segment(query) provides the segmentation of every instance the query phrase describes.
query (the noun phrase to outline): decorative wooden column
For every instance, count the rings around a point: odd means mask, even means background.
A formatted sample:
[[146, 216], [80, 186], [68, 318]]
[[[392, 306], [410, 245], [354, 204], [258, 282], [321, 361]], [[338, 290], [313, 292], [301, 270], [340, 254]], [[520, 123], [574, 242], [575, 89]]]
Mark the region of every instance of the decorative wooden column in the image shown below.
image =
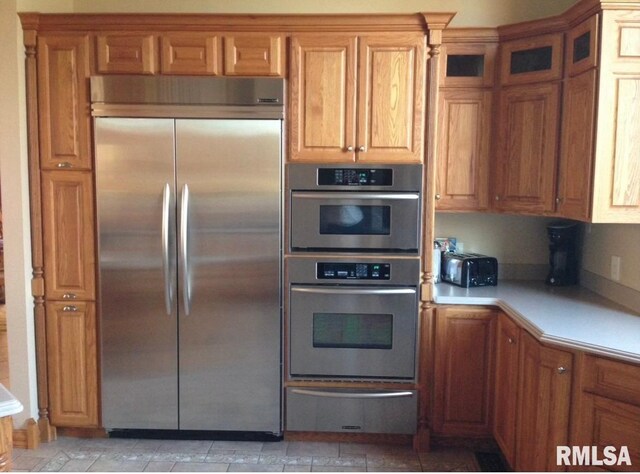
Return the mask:
[[0, 472], [7, 472], [11, 471], [12, 465], [11, 459], [12, 457], [12, 434], [13, 428], [11, 416], [8, 416], [0, 418]]
[[442, 41], [442, 33], [456, 13], [423, 13], [427, 28], [427, 41], [428, 45], [426, 106], [425, 147], [426, 152], [424, 169], [423, 190], [423, 246], [421, 293], [420, 333], [418, 334], [419, 350], [419, 366], [418, 383], [419, 393], [418, 430], [414, 440], [414, 449], [428, 452], [430, 443], [429, 416], [431, 395], [430, 391], [433, 360], [433, 318], [434, 312], [432, 303], [435, 278], [432, 269], [432, 252], [434, 237], [435, 196], [438, 123], [438, 104], [440, 53]]

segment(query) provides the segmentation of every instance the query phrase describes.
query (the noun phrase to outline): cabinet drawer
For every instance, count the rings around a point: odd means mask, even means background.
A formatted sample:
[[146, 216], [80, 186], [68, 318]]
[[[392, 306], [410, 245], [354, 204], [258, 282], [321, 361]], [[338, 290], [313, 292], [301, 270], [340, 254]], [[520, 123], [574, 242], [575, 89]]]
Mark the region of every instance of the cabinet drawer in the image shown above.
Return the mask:
[[582, 382], [584, 391], [595, 393], [610, 398], [640, 405], [640, 366], [633, 365], [592, 356], [586, 356], [584, 359]]
[[417, 417], [417, 391], [374, 390], [318, 388], [287, 388], [286, 409], [287, 416], [286, 429], [290, 431], [373, 433], [412, 434], [416, 433]]
[[125, 35], [107, 34], [97, 36], [97, 68], [99, 73], [151, 74], [156, 73], [157, 63], [157, 57], [156, 37], [153, 35]]

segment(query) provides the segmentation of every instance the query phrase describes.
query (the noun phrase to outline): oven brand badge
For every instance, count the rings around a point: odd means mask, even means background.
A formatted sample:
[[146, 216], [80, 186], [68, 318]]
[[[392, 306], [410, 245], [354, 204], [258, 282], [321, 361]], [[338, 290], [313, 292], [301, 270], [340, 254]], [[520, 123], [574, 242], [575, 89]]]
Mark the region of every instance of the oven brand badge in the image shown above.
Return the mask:
[[622, 446], [619, 448], [612, 446], [606, 446], [600, 452], [597, 446], [557, 446], [556, 454], [557, 466], [620, 466], [622, 465], [631, 466], [631, 461], [629, 451], [627, 446]]

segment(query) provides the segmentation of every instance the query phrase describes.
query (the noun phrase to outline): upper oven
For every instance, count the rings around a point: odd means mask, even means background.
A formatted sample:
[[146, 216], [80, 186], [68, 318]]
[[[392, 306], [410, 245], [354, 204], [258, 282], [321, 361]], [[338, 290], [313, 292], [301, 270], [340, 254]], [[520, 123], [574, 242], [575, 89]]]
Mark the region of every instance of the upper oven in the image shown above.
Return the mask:
[[290, 205], [289, 226], [291, 251], [396, 252], [418, 254], [420, 249], [422, 165], [347, 165], [289, 164], [287, 168]]

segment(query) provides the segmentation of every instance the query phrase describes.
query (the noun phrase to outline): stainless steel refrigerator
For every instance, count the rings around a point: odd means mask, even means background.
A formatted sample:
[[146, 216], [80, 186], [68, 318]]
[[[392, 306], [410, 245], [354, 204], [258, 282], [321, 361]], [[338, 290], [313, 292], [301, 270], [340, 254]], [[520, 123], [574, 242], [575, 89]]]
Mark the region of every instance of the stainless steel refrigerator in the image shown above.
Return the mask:
[[[281, 432], [281, 299], [280, 292], [281, 212], [282, 80], [268, 79], [244, 80], [197, 78], [104, 78], [92, 78], [100, 277], [100, 319], [102, 366], [102, 422], [106, 429], [146, 429]], [[272, 91], [262, 97], [261, 87]], [[267, 86], [254, 83], [267, 80]]]

